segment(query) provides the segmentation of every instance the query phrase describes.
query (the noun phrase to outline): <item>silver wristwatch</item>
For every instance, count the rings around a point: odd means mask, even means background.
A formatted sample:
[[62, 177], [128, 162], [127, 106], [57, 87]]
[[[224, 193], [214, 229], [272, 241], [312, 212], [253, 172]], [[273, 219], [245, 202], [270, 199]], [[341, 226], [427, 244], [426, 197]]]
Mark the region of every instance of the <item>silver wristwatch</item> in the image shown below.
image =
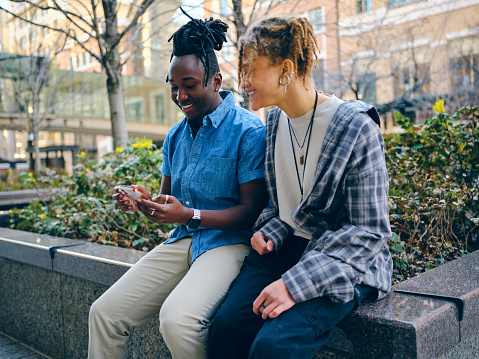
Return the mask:
[[201, 220], [201, 214], [200, 210], [196, 209], [193, 209], [194, 211], [193, 217], [188, 221], [187, 226], [188, 228], [192, 229], [196, 229], [200, 226]]

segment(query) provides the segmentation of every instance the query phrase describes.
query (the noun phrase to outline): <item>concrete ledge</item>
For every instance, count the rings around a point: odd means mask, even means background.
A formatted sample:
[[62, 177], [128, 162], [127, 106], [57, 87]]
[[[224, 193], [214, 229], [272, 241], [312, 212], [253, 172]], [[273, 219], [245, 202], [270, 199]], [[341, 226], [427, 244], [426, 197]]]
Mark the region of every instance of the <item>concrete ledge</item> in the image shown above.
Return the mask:
[[0, 192], [0, 208], [5, 209], [9, 209], [18, 206], [22, 207], [28, 204], [34, 200], [41, 199], [46, 199], [48, 200], [51, 195], [66, 192], [67, 190], [63, 188], [55, 188], [53, 189], [36, 189], [26, 190], [10, 191]]
[[[147, 252], [125, 249], [22, 231], [0, 228], [0, 309], [0, 330], [18, 340], [53, 358], [86, 358], [88, 342], [88, 314], [91, 304], [112, 284]], [[171, 358], [170, 354], [160, 335], [158, 319], [156, 318], [142, 328], [135, 329], [128, 343], [129, 351], [129, 358]]]
[[[332, 337], [323, 350], [319, 351], [316, 358], [324, 358], [319, 353], [335, 354], [342, 358], [438, 358], [442, 356], [446, 358], [453, 349], [460, 352], [463, 340], [479, 335], [479, 250], [466, 256], [448, 263], [394, 286], [392, 290], [403, 290], [463, 298], [465, 303], [463, 320], [458, 322], [458, 309], [452, 301], [393, 292], [381, 301], [363, 304], [354, 312], [343, 320], [334, 331]], [[475, 348], [475, 353], [472, 357], [467, 354], [450, 358], [479, 358], [479, 341], [469, 343], [470, 348]]]
[[[0, 330], [17, 339], [54, 358], [86, 358], [88, 338], [88, 313], [91, 303], [143, 256], [143, 252], [0, 228]], [[459, 323], [456, 305], [449, 301], [396, 293], [392, 293], [381, 301], [363, 304], [340, 323], [334, 330], [326, 346], [317, 352], [314, 358], [433, 358], [450, 359], [479, 357], [479, 250], [466, 256], [404, 282], [393, 289], [398, 289], [460, 297], [465, 301], [464, 319]], [[154, 319], [142, 328], [135, 329], [128, 343], [130, 358], [171, 358], [158, 330], [158, 320]]]

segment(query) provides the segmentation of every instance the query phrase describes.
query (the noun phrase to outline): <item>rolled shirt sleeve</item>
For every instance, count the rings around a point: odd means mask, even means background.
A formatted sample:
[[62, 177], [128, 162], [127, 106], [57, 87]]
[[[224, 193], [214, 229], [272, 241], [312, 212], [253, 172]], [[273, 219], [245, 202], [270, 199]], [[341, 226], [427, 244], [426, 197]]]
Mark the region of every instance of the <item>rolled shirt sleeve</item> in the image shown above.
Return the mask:
[[265, 146], [265, 127], [260, 127], [258, 128], [251, 128], [243, 137], [239, 150], [237, 171], [238, 169], [238, 183], [241, 184], [249, 182], [257, 179], [264, 178], [264, 168]]
[[170, 143], [169, 136], [167, 135], [163, 144], [162, 149], [163, 156], [162, 159], [162, 163], [159, 169], [161, 173], [165, 176], [167, 176], [171, 177], [171, 173], [169, 161], [169, 150]]

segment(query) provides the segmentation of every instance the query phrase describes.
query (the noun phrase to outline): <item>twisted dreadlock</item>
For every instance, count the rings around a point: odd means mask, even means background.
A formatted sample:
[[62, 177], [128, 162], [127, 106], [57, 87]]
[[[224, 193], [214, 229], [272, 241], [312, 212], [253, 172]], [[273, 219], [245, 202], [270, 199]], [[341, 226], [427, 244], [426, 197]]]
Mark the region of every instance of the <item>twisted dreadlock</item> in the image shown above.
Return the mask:
[[194, 19], [180, 7], [180, 9], [185, 15], [191, 19], [188, 23], [179, 28], [167, 41], [173, 40], [173, 51], [170, 58], [170, 63], [173, 56], [196, 55], [201, 61], [206, 71], [205, 88], [207, 85], [209, 78], [214, 76], [219, 70], [219, 65], [214, 50], [218, 51], [222, 49], [223, 43], [227, 41], [225, 33], [228, 31], [228, 25], [218, 19], [213, 19], [211, 16], [209, 20]]
[[[306, 85], [306, 77], [310, 75], [313, 67], [317, 64], [319, 49], [312, 25], [305, 17], [283, 16], [271, 16], [273, 17], [264, 18], [249, 26], [246, 32], [239, 40], [239, 57], [238, 76], [240, 84], [242, 76], [248, 77], [253, 69], [255, 60], [259, 56], [267, 56], [274, 66], [286, 59], [290, 59], [294, 64], [296, 68], [296, 73], [298, 77], [303, 78], [303, 84]], [[243, 74], [243, 62], [242, 64], [245, 46], [249, 49], [251, 54], [250, 65], [246, 74]]]

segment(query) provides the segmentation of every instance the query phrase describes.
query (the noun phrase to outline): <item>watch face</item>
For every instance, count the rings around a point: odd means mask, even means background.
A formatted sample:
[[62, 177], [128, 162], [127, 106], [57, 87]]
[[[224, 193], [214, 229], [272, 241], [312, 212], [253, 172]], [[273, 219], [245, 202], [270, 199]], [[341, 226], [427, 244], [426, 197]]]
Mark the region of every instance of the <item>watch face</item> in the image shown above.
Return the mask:
[[197, 229], [199, 227], [201, 220], [199, 219], [191, 218], [187, 224], [188, 228], [193, 229]]
[[196, 229], [199, 227], [201, 220], [201, 214], [200, 210], [196, 209], [194, 209], [194, 214], [192, 218], [188, 221], [187, 226], [188, 228], [192, 229]]

